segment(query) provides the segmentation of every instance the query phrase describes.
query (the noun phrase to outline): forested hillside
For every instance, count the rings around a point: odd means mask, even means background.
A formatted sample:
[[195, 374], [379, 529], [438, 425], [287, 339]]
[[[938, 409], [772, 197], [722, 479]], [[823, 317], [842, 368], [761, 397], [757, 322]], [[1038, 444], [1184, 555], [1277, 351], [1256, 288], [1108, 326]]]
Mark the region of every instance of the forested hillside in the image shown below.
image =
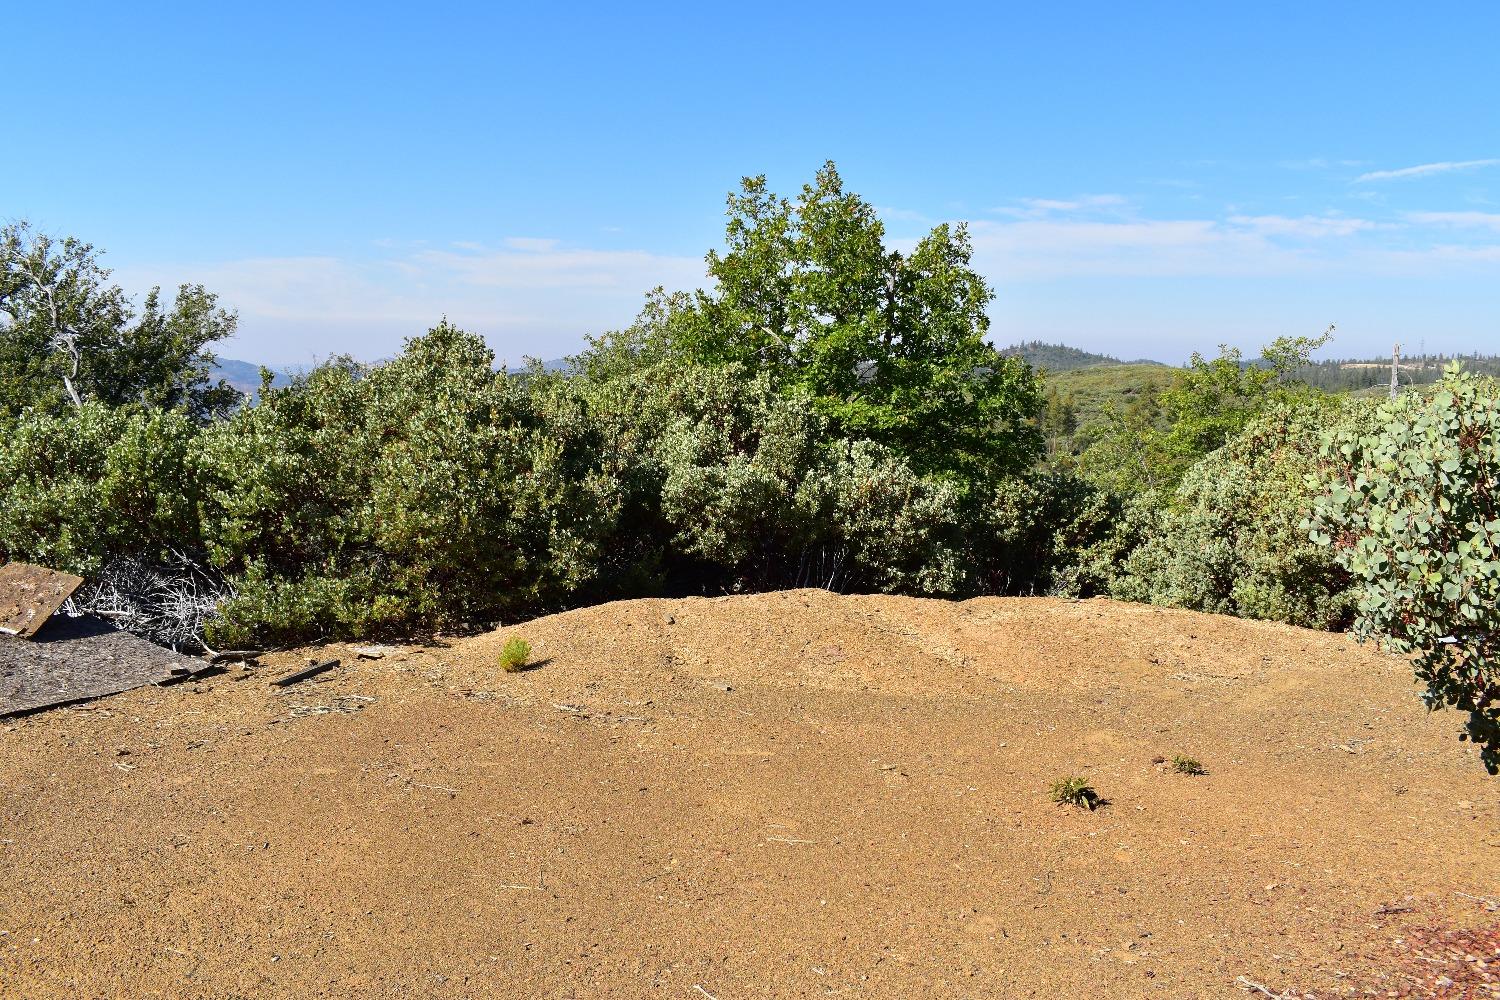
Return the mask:
[[[1378, 388], [1384, 389], [1389, 387], [1392, 361], [1390, 357], [1359, 359], [1331, 359], [1311, 362], [1298, 371], [1297, 378], [1309, 385], [1332, 392], [1351, 391]], [[1500, 376], [1500, 355], [1475, 354], [1454, 358], [1446, 355], [1402, 357], [1398, 369], [1398, 385], [1404, 387], [1431, 385], [1439, 381], [1448, 365], [1457, 362], [1470, 372], [1483, 375]]]
[[1088, 352], [1062, 344], [1051, 344], [1038, 341], [1029, 341], [1002, 348], [999, 353], [1003, 356], [1021, 358], [1036, 368], [1052, 372], [1062, 372], [1106, 365], [1158, 365], [1159, 362], [1144, 360], [1126, 362], [1111, 356]]

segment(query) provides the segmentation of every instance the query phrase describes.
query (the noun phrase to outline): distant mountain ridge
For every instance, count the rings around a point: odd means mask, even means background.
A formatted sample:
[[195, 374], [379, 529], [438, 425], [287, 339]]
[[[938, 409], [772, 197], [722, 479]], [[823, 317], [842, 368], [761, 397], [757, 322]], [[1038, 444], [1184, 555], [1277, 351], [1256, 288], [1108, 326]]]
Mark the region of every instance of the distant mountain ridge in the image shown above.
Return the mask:
[[1001, 349], [1001, 356], [1022, 358], [1034, 367], [1053, 372], [1069, 371], [1100, 366], [1133, 364], [1158, 365], [1163, 363], [1147, 359], [1127, 361], [1114, 357], [1085, 351], [1062, 344], [1051, 344], [1040, 341], [1027, 341]]
[[[217, 359], [214, 369], [210, 374], [211, 378], [222, 379], [240, 392], [253, 397], [257, 395], [261, 386], [260, 364], [241, 360], [221, 357]], [[315, 366], [303, 364], [277, 367], [269, 366], [273, 374], [273, 387], [281, 387], [289, 384], [296, 376], [307, 374]], [[543, 369], [550, 372], [567, 371], [570, 367], [568, 360], [561, 358], [541, 362]], [[521, 370], [521, 365], [512, 366], [511, 371]]]
[[[209, 377], [222, 379], [234, 388], [247, 395], [255, 396], [261, 387], [260, 364], [245, 361], [220, 357], [217, 361]], [[271, 368], [273, 375], [273, 386], [277, 387], [289, 384], [294, 376], [307, 370], [307, 366], [288, 366], [281, 368]]]

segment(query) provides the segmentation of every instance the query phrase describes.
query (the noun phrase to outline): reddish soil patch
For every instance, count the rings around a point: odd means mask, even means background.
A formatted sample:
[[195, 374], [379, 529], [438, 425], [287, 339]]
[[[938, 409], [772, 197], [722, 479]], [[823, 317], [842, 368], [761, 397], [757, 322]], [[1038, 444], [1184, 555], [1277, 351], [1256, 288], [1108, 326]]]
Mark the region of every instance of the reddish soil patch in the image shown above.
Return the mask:
[[[795, 592], [711, 600], [636, 601], [571, 612], [445, 646], [406, 647], [371, 661], [338, 646], [289, 654], [265, 668], [25, 718], [0, 731], [0, 997], [717, 997], [1244, 997], [1258, 984], [1293, 995], [1368, 996], [1406, 988], [1392, 971], [1450, 961], [1455, 948], [1485, 960], [1495, 918], [1479, 899], [1498, 896], [1496, 794], [1450, 714], [1422, 710], [1406, 665], [1331, 634], [1104, 601], [985, 599], [959, 603]], [[1051, 805], [1050, 781], [1083, 774], [1110, 804], [1094, 812]], [[340, 669], [282, 691], [266, 681], [312, 656], [341, 656]], [[531, 640], [540, 667], [508, 675], [494, 661], [509, 635]], [[1195, 756], [1209, 773], [1191, 778], [1153, 760]]]

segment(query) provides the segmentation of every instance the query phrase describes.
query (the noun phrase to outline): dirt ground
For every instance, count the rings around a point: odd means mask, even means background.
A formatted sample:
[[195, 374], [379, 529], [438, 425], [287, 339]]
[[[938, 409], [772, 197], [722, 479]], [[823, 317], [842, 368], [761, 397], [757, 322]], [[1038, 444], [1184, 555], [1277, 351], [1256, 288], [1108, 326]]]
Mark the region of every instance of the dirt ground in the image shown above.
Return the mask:
[[[342, 645], [289, 653], [194, 684], [145, 689], [0, 725], [0, 996], [20, 998], [772, 997], [1495, 996], [1500, 789], [1456, 736], [1458, 715], [1423, 711], [1407, 665], [1334, 634], [1098, 600], [982, 599], [959, 603], [801, 591], [731, 598], [631, 601], [561, 614], [449, 644], [401, 647], [366, 661]], [[1093, 812], [1049, 802], [1050, 781], [1085, 775], [1108, 804]], [[539, 665], [518, 675], [497, 670], [496, 655], [511, 634], [530, 639]], [[266, 682], [315, 656], [340, 656], [340, 668], [282, 691]], [[1187, 777], [1156, 760], [1194, 755], [1209, 773]]]

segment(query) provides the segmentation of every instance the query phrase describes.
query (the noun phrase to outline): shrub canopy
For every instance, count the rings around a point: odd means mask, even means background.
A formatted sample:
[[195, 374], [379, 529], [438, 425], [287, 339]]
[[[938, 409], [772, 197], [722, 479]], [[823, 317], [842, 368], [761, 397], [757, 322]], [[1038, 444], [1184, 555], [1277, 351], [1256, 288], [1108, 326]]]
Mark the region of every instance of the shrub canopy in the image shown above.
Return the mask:
[[1430, 395], [1407, 393], [1380, 406], [1371, 429], [1345, 428], [1328, 436], [1324, 447], [1326, 494], [1317, 504], [1309, 525], [1313, 540], [1329, 548], [1354, 579], [1357, 590], [1355, 633], [1362, 639], [1378, 639], [1389, 648], [1412, 657], [1430, 707], [1450, 705], [1468, 713], [1467, 736], [1482, 747], [1482, 760], [1492, 774], [1500, 770], [1500, 535], [1500, 389], [1494, 380], [1469, 374], [1454, 366]]
[[1299, 403], [1277, 403], [1226, 444], [1189, 468], [1180, 484], [1161, 506], [1137, 499], [1137, 515], [1146, 525], [1142, 544], [1129, 553], [1110, 588], [1119, 597], [1215, 613], [1284, 621], [1307, 627], [1327, 629], [1346, 628], [1352, 618], [1354, 599], [1348, 574], [1328, 551], [1309, 540], [1303, 523], [1323, 484], [1316, 478], [1322, 441], [1331, 426], [1364, 426], [1370, 407], [1342, 402], [1340, 397], [1312, 397]]

